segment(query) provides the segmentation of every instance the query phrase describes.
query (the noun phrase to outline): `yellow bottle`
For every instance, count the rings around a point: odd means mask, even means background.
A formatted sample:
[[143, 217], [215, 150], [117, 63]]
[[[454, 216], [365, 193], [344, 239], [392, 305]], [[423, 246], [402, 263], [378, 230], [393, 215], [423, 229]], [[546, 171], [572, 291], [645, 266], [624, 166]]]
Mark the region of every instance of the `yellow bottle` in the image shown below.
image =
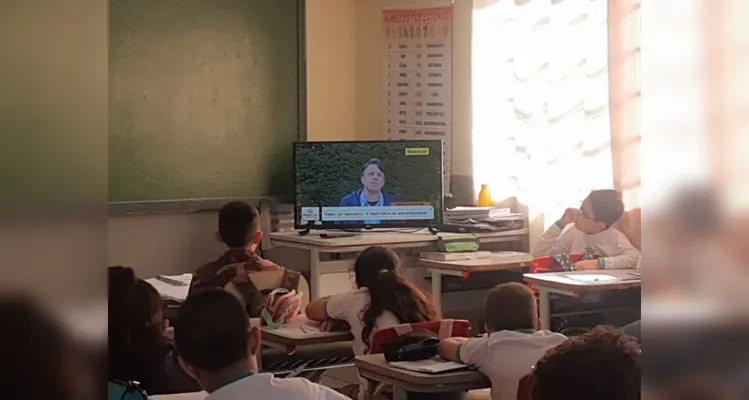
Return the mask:
[[478, 198], [478, 204], [476, 204], [480, 207], [490, 207], [492, 206], [492, 202], [490, 192], [488, 186], [489, 185], [483, 184], [482, 183]]

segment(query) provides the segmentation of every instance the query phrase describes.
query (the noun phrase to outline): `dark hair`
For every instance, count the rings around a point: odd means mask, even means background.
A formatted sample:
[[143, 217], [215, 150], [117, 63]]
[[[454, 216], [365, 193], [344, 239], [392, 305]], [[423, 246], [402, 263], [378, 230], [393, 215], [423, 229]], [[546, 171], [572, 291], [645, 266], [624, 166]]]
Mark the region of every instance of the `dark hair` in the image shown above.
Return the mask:
[[532, 395], [533, 400], [567, 399], [584, 400], [640, 400], [640, 348], [635, 340], [617, 329], [606, 327], [598, 327], [582, 335], [571, 338], [547, 352], [534, 368]]
[[621, 193], [619, 191], [611, 189], [604, 189], [602, 190], [593, 190], [588, 196], [595, 221], [604, 223], [607, 229], [610, 227], [620, 219], [624, 211], [624, 206]]
[[378, 246], [373, 246], [363, 251], [357, 258], [354, 265], [357, 286], [361, 288], [368, 288], [371, 298], [371, 302], [364, 312], [362, 318], [363, 325], [362, 334], [362, 340], [369, 347], [369, 338], [375, 327], [375, 321], [384, 311], [390, 311], [396, 316], [400, 323], [413, 323], [437, 320], [439, 317], [433, 306], [420, 290], [406, 280], [401, 273], [401, 264], [397, 255], [390, 249]]
[[376, 165], [381, 172], [385, 175], [386, 175], [386, 173], [381, 164], [381, 160], [377, 158], [373, 158], [369, 160], [362, 166], [361, 173], [362, 177], [363, 176], [366, 169], [371, 165]]
[[135, 380], [142, 361], [154, 357], [163, 351], [166, 341], [163, 335], [162, 326], [164, 315], [164, 305], [159, 294], [153, 286], [141, 279], [137, 278], [132, 268], [120, 266], [108, 267], [108, 288], [109, 292], [108, 303], [108, 370], [110, 379]]
[[235, 248], [240, 248], [246, 246], [254, 233], [259, 230], [259, 214], [257, 210], [246, 203], [238, 201], [234, 201], [224, 204], [219, 211], [219, 215], [218, 228], [221, 239], [228, 247]]
[[178, 312], [178, 317], [174, 327], [175, 341], [181, 357], [187, 362], [197, 368], [210, 372], [218, 372], [248, 357], [248, 343], [250, 324], [249, 319], [239, 300], [230, 293], [221, 289], [208, 288], [195, 292], [183, 303]]
[[71, 379], [76, 377], [66, 377], [71, 371], [67, 369], [69, 360], [76, 355], [73, 341], [58, 323], [38, 304], [31, 299], [21, 295], [3, 295], [0, 299], [0, 329], [3, 333], [3, 339], [0, 343], [0, 352], [8, 362], [1, 364], [0, 371], [3, 377], [0, 389], [3, 398], [14, 399], [53, 399], [71, 400], [76, 399]]
[[536, 329], [538, 321], [536, 300], [534, 294], [531, 289], [524, 285], [519, 283], [514, 282], [497, 285], [489, 294], [485, 303], [485, 317], [487, 327], [494, 332], [504, 330], [529, 329]]

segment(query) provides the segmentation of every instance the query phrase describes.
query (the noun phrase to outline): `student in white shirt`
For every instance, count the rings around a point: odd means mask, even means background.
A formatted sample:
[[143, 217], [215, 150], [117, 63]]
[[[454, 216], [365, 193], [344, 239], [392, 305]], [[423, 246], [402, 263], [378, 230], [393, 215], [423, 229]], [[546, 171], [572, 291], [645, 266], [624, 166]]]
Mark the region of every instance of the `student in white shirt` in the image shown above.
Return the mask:
[[442, 341], [439, 347], [439, 354], [443, 359], [460, 362], [474, 366], [487, 376], [492, 384], [491, 395], [493, 400], [513, 400], [517, 398], [518, 384], [521, 378], [531, 373], [533, 365], [550, 349], [567, 340], [566, 336], [545, 330], [536, 330], [540, 325], [538, 317], [536, 299], [530, 288], [519, 283], [507, 283], [496, 286], [490, 293], [485, 303], [485, 314], [487, 335], [480, 338], [449, 338]]
[[239, 301], [230, 293], [220, 289], [205, 289], [190, 295], [180, 308], [174, 331], [180, 364], [188, 374], [199, 382], [201, 386], [208, 394], [205, 400], [231, 400], [264, 399], [304, 400], [311, 399], [343, 400], [347, 398], [328, 388], [310, 382], [302, 378], [278, 379], [271, 374], [258, 373], [256, 357], [261, 344], [260, 331], [255, 327], [251, 327], [248, 316]]
[[[601, 257], [596, 260], [582, 260], [575, 263], [575, 270], [618, 269], [635, 268], [639, 262], [640, 253], [620, 230], [611, 227], [623, 215], [624, 207], [619, 191], [609, 189], [592, 191], [584, 201], [579, 210], [567, 209], [561, 219], [551, 226], [542, 236], [532, 251], [533, 258], [568, 253], [580, 253], [593, 252]], [[575, 224], [565, 231], [566, 225], [573, 223]]]
[[[439, 320], [439, 317], [433, 305], [421, 291], [403, 277], [401, 263], [396, 253], [384, 247], [375, 246], [367, 249], [358, 256], [354, 265], [355, 278], [358, 289], [356, 290], [313, 301], [307, 305], [305, 313], [309, 319], [328, 322], [334, 320], [344, 321], [349, 325], [354, 338], [353, 350], [356, 355], [369, 354], [372, 335], [375, 331], [401, 324]], [[367, 386], [363, 380], [358, 394], [362, 396]]]

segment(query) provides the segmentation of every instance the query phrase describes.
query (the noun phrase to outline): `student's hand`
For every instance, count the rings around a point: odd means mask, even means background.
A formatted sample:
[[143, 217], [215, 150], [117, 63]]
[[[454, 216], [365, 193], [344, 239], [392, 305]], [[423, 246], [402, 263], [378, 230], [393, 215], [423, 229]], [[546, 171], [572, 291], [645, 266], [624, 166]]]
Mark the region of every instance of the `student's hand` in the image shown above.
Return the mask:
[[575, 270], [598, 270], [599, 268], [599, 261], [597, 260], [582, 260], [584, 261], [579, 261], [576, 263], [574, 265]]
[[565, 226], [571, 223], [574, 223], [578, 216], [578, 209], [572, 208], [567, 208], [563, 214], [559, 221]]
[[350, 329], [349, 325], [345, 321], [335, 320], [326, 320], [321, 322], [320, 331], [327, 332], [333, 331], [348, 330]]

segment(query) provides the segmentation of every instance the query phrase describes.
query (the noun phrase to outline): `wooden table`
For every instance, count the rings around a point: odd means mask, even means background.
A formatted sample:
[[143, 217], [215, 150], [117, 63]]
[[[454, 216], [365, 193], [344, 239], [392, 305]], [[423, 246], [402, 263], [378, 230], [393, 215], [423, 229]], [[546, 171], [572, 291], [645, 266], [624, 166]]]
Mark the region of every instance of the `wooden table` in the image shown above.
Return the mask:
[[[427, 249], [435, 252], [438, 238], [464, 237], [466, 234], [442, 233], [434, 235], [425, 229], [415, 232], [407, 233], [370, 231], [358, 233], [349, 237], [323, 239], [320, 234], [335, 234], [341, 232], [319, 231], [313, 231], [305, 236], [295, 232], [279, 232], [271, 233], [269, 241], [271, 247], [286, 247], [304, 250], [309, 253], [310, 261], [310, 288], [311, 300], [353, 289], [350, 279], [350, 271], [353, 265], [353, 259], [341, 259], [339, 255], [347, 253], [358, 253], [372, 246], [383, 246], [391, 248], [416, 249]], [[479, 233], [475, 234], [481, 244], [505, 242], [527, 241], [528, 235], [528, 229], [507, 231]], [[336, 256], [331, 260], [321, 260], [321, 254], [330, 254]]]
[[406, 392], [429, 393], [439, 393], [479, 389], [491, 387], [489, 379], [479, 371], [473, 370], [464, 370], [439, 374], [428, 374], [396, 368], [389, 365], [382, 354], [376, 354], [356, 357], [355, 364], [361, 376], [370, 382], [369, 388], [373, 388], [378, 383], [384, 383], [393, 387], [394, 393], [394, 400], [406, 399]]
[[[602, 270], [528, 274], [524, 274], [525, 281], [533, 285], [539, 294], [539, 313], [543, 329], [550, 329], [551, 325], [550, 304], [550, 294], [554, 293], [572, 296], [582, 293], [637, 288], [641, 287], [641, 278], [635, 274], [636, 269], [622, 269], [618, 270]], [[586, 278], [594, 278], [598, 276], [604, 279], [585, 281], [580, 280]]]
[[472, 273], [506, 270], [517, 270], [529, 266], [533, 259], [531, 253], [507, 252], [497, 252], [492, 254], [492, 258], [486, 258], [466, 260], [440, 261], [431, 260], [422, 258], [418, 259], [418, 266], [427, 267], [431, 274], [432, 296], [433, 303], [437, 310], [441, 312], [442, 276], [458, 276], [466, 278]]

